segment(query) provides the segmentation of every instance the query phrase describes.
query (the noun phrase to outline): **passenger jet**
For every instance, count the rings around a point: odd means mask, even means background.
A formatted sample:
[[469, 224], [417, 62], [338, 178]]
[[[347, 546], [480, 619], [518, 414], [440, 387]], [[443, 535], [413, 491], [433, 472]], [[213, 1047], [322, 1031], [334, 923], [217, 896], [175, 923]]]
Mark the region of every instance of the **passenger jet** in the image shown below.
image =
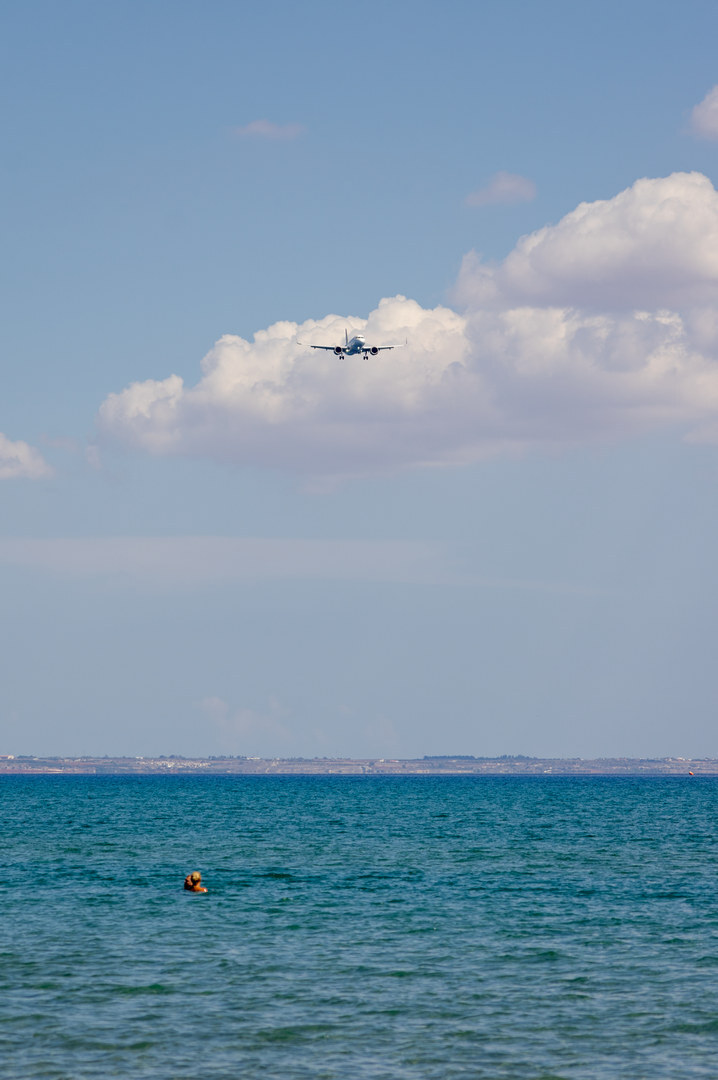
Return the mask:
[[[365, 357], [369, 355], [377, 355], [379, 351], [387, 350], [402, 346], [366, 346], [364, 335], [354, 335], [352, 339], [348, 339], [348, 331], [345, 329], [345, 345], [322, 345], [310, 344], [309, 347], [316, 349], [320, 349], [332, 351], [338, 356], [349, 356], [361, 354]], [[298, 346], [304, 343], [297, 342]]]

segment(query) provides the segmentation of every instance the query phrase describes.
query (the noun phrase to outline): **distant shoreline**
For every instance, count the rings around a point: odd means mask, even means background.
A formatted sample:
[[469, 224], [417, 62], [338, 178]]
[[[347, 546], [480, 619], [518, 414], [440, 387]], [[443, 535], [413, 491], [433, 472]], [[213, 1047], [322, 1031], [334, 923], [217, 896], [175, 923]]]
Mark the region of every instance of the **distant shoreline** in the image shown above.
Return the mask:
[[169, 775], [343, 775], [350, 776], [413, 775], [542, 776], [551, 775], [606, 776], [611, 775], [648, 776], [718, 776], [718, 759], [661, 758], [657, 759], [617, 758], [582, 759], [578, 758], [536, 758], [523, 756], [475, 757], [467, 755], [426, 757], [420, 759], [344, 758], [271, 758], [216, 756], [204, 758], [189, 758], [176, 755], [153, 757], [47, 757], [23, 755], [2, 755], [0, 759], [0, 775]]

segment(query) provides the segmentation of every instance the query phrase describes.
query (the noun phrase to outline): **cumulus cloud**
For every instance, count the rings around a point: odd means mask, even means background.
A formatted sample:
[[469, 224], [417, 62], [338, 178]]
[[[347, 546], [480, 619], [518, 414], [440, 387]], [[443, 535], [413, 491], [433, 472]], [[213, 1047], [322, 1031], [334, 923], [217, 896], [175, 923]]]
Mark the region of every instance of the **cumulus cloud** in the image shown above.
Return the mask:
[[241, 137], [252, 137], [273, 140], [291, 140], [296, 138], [305, 131], [304, 125], [296, 123], [281, 124], [265, 119], [257, 119], [245, 125], [234, 128], [234, 133]]
[[[252, 343], [234, 335], [224, 335], [202, 361], [202, 377], [194, 387], [186, 387], [179, 376], [137, 383], [105, 400], [99, 412], [99, 437], [156, 454], [208, 455], [218, 460], [285, 468], [315, 475], [344, 475], [415, 462], [418, 456], [428, 462], [453, 451], [442, 447], [446, 412], [455, 396], [454, 380], [461, 378], [468, 346], [464, 318], [447, 308], [425, 309], [401, 296], [381, 302], [368, 320], [330, 316], [301, 324], [281, 322], [255, 334]], [[344, 331], [365, 333], [368, 343], [399, 344], [408, 338], [411, 346], [375, 356], [338, 358], [333, 353], [301, 347], [298, 341], [331, 344], [344, 341]]]
[[[201, 456], [240, 464], [289, 469], [306, 475], [339, 477], [407, 467], [464, 464], [495, 455], [623, 437], [674, 427], [694, 437], [711, 438], [718, 425], [718, 195], [705, 175], [680, 173], [661, 179], [643, 179], [611, 199], [582, 204], [557, 223], [521, 238], [503, 262], [488, 265], [475, 255], [467, 255], [454, 293], [457, 310], [441, 306], [429, 310], [402, 296], [386, 299], [365, 319], [332, 315], [303, 323], [280, 322], [255, 334], [252, 341], [226, 334], [203, 359], [199, 381], [187, 386], [178, 375], [136, 383], [104, 400], [98, 415], [98, 439], [151, 454]], [[362, 332], [370, 345], [409, 342], [408, 347], [367, 357], [340, 357], [300, 346], [299, 341], [330, 345], [343, 340], [345, 330]]]
[[499, 171], [494, 175], [486, 186], [468, 195], [465, 200], [468, 206], [483, 206], [497, 204], [512, 204], [532, 201], [536, 196], [536, 186], [534, 182], [522, 176], [503, 171]]
[[38, 450], [23, 441], [12, 441], [0, 432], [0, 479], [18, 478], [37, 479], [51, 475], [52, 471]]
[[466, 259], [456, 294], [465, 304], [510, 306], [532, 305], [586, 308], [593, 311], [674, 308], [704, 304], [714, 305], [718, 275], [718, 195], [707, 177], [699, 173], [676, 173], [664, 179], [641, 179], [612, 199], [583, 203], [557, 223], [521, 238], [512, 252], [498, 267], [486, 266], [473, 256]]
[[718, 139], [718, 84], [711, 89], [703, 100], [692, 109], [691, 116], [691, 129], [694, 134], [705, 139]]

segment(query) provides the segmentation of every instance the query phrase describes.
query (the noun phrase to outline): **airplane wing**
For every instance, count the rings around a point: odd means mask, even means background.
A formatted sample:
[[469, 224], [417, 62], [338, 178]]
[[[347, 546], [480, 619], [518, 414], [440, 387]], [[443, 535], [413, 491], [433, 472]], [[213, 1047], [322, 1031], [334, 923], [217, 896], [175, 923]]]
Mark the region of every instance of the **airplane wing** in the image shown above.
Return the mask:
[[297, 345], [300, 345], [304, 347], [310, 347], [316, 349], [320, 349], [332, 351], [335, 351], [336, 346], [326, 345], [319, 345], [304, 343], [297, 341]]
[[366, 354], [370, 353], [374, 355], [380, 351], [389, 350], [391, 349], [405, 347], [408, 343], [408, 338], [405, 342], [395, 346], [370, 346], [364, 347], [362, 351]]

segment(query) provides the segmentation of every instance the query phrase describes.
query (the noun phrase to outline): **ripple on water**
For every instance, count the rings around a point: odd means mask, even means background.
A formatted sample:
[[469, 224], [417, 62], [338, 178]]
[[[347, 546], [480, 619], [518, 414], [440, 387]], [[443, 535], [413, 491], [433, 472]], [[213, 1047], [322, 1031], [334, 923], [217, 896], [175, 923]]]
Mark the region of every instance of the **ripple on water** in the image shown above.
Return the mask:
[[[716, 1076], [718, 1017], [717, 782], [686, 785], [679, 780], [404, 778], [36, 778], [3, 778], [4, 841], [0, 951], [5, 993], [0, 1004], [0, 1053], [9, 1076], [85, 1080], [118, 1076], [149, 1080], [186, 1076], [186, 1061], [196, 1062], [204, 1079], [239, 1076], [301, 1080], [451, 1080], [469, 1077], [490, 1080], [667, 1080]], [[193, 897], [180, 888], [186, 872], [199, 867], [211, 892]]]

